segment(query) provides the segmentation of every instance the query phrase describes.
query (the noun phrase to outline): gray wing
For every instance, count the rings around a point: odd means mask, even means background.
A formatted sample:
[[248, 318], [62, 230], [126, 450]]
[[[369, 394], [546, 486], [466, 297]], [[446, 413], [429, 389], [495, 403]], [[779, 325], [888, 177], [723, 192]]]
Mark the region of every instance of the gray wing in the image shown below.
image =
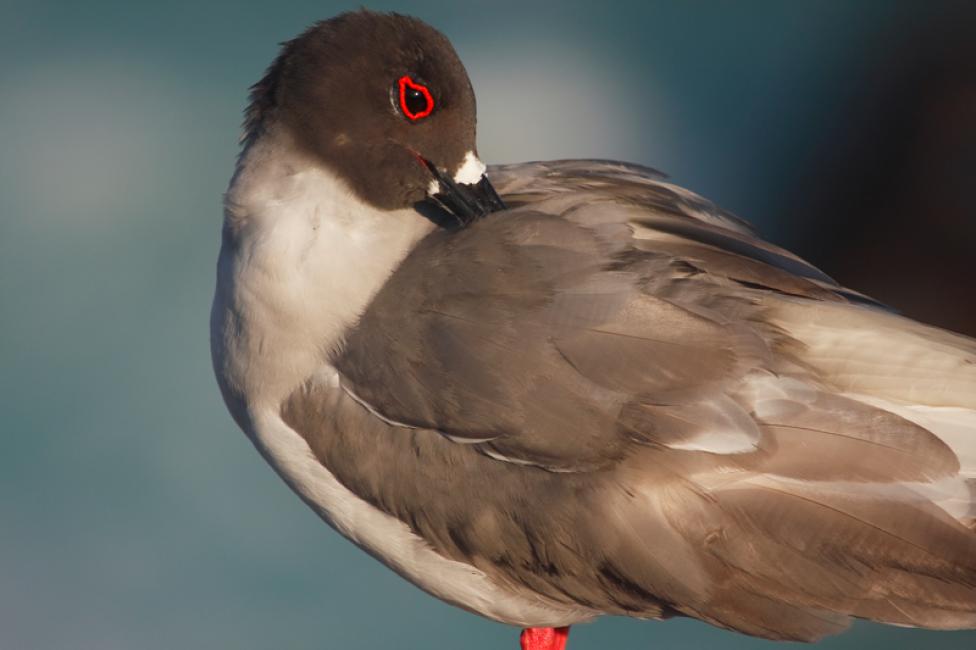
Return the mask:
[[[386, 418], [409, 425], [435, 428], [455, 438], [475, 441], [485, 452], [554, 469], [593, 469], [620, 458], [631, 439], [692, 444], [693, 438], [678, 432], [642, 431], [639, 417], [621, 418], [644, 403], [666, 410], [667, 406], [717, 398], [723, 386], [743, 376], [756, 355], [764, 355], [763, 342], [747, 329], [732, 331], [719, 322], [649, 293], [643, 285], [648, 273], [612, 255], [594, 232], [555, 216], [524, 209], [506, 213], [459, 232], [438, 232], [424, 240], [386, 285], [350, 335], [336, 363], [344, 385]], [[684, 273], [665, 258], [654, 260], [660, 274]], [[745, 427], [741, 444], [751, 444], [752, 428]]]
[[[843, 302], [843, 290], [803, 261], [750, 235], [743, 226], [689, 193], [639, 176], [640, 169], [570, 163], [547, 163], [543, 181], [532, 186], [542, 199], [530, 200], [526, 192], [505, 195], [522, 206], [458, 231], [437, 231], [420, 244], [387, 283], [349, 336], [336, 364], [345, 387], [390, 421], [438, 430], [455, 439], [474, 442], [485, 453], [561, 471], [601, 468], [618, 460], [634, 443], [717, 452], [755, 451], [761, 435], [742, 391], [761, 374], [806, 374], [796, 360], [775, 350], [781, 344], [775, 328], [763, 323], [763, 294], [770, 292]], [[546, 183], [575, 189], [570, 193], [551, 190]], [[804, 269], [805, 278], [788, 270]]]
[[316, 422], [330, 417], [314, 387], [303, 388], [287, 405], [288, 418], [343, 481], [371, 502], [406, 521], [438, 550], [550, 597], [612, 612], [653, 616], [678, 612], [762, 637], [810, 639], [841, 629], [849, 615], [902, 624], [946, 628], [976, 625], [976, 547], [972, 491], [976, 467], [976, 343], [873, 308], [795, 256], [756, 238], [743, 223], [634, 166], [569, 161], [494, 171], [504, 198], [516, 207], [456, 232], [437, 231], [421, 243], [383, 287], [334, 361], [344, 391], [356, 400], [339, 437], [315, 436]]

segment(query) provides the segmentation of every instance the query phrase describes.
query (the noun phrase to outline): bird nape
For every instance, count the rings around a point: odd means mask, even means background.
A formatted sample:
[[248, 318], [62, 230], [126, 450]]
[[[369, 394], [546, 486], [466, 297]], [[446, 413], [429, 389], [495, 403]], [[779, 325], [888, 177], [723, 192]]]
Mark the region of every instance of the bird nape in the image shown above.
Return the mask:
[[416, 18], [358, 10], [316, 24], [284, 46], [250, 96], [243, 147], [228, 191], [211, 324], [212, 361], [225, 402], [236, 421], [290, 487], [336, 530], [433, 596], [480, 615], [521, 628], [524, 650], [561, 650], [571, 625], [609, 614], [659, 619], [681, 615], [767, 639], [811, 641], [844, 629], [854, 617], [903, 626], [944, 629], [976, 628], [976, 341], [898, 316], [787, 251], [762, 240], [747, 224], [643, 166], [603, 160], [567, 160], [484, 167], [476, 152], [474, 91], [455, 50], [443, 35]]

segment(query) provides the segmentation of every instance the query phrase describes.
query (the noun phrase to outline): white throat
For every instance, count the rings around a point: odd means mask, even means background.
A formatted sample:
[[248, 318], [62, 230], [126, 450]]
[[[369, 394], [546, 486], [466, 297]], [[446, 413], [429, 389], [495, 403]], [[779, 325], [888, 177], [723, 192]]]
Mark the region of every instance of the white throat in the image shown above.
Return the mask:
[[299, 154], [285, 135], [268, 133], [246, 149], [225, 198], [224, 236], [218, 264], [218, 281], [211, 319], [212, 348], [216, 372], [231, 409], [273, 407], [322, 365], [407, 253], [434, 225], [412, 209], [386, 211], [370, 206], [357, 197], [343, 181], [312, 158]]

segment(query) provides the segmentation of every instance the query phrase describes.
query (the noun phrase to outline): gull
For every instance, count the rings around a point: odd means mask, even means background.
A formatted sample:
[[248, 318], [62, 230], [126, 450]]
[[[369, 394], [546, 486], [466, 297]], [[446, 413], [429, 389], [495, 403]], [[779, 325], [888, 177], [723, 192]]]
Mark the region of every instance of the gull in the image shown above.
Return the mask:
[[567, 160], [486, 167], [477, 156], [475, 96], [464, 67], [446, 37], [417, 18], [361, 10], [320, 22], [287, 43], [251, 93], [242, 148], [227, 194], [211, 322], [212, 358], [219, 386], [232, 417], [283, 480], [335, 530], [434, 597], [520, 629], [523, 650], [561, 650], [571, 626], [606, 614], [655, 619], [683, 616], [763, 638], [809, 641], [843, 630], [853, 617], [904, 626], [944, 629], [976, 628], [976, 341], [899, 316], [754, 233], [751, 226], [642, 165], [600, 160]]

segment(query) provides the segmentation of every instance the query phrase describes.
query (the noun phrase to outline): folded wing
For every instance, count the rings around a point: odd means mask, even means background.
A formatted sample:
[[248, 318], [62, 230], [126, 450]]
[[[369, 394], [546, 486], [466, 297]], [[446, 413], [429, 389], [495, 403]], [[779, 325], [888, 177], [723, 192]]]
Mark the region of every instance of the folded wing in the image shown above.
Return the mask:
[[[335, 358], [346, 416], [360, 425], [340, 427], [349, 441], [315, 435], [316, 422], [331, 418], [314, 383], [297, 392], [285, 409], [293, 425], [309, 439], [315, 452], [363, 497], [409, 524], [439, 551], [541, 594], [609, 612], [656, 616], [680, 613], [769, 638], [813, 639], [842, 628], [850, 615], [917, 627], [976, 627], [976, 544], [973, 478], [976, 474], [976, 342], [892, 315], [789, 253], [756, 238], [744, 223], [641, 169], [612, 163], [569, 161], [496, 170], [496, 183], [514, 210], [494, 215], [464, 230], [435, 232], [420, 244], [382, 289]], [[366, 479], [361, 464], [396, 478], [395, 487]]]

